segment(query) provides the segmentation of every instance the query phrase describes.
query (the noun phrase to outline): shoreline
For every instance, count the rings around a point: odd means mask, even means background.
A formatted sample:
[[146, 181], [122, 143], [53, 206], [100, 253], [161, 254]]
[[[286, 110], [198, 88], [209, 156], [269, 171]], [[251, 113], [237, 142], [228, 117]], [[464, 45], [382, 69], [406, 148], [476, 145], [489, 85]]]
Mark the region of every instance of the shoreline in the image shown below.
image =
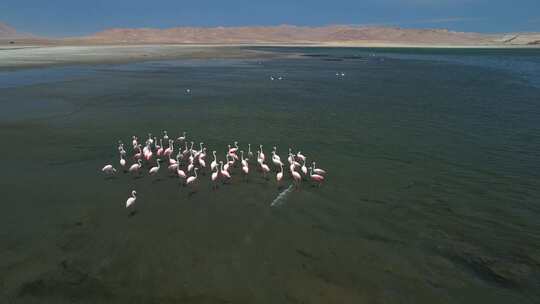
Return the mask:
[[116, 44], [84, 45], [48, 45], [38, 44], [16, 45], [0, 45], [0, 70], [64, 65], [85, 64], [117, 64], [142, 61], [174, 60], [187, 59], [259, 59], [284, 58], [292, 55], [252, 48], [276, 47], [285, 48], [369, 48], [452, 49], [490, 49], [494, 50], [501, 49], [540, 50], [540, 45], [456, 45], [422, 44], [408, 44], [368, 42], [360, 43], [297, 43], [291, 44], [275, 43], [223, 44]]

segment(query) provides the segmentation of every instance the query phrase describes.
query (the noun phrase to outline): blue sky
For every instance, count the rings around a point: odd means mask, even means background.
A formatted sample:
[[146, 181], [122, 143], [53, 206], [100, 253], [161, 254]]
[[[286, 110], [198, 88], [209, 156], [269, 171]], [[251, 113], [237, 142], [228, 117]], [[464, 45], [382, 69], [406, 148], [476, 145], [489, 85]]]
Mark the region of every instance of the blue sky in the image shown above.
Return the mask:
[[21, 31], [48, 36], [64, 36], [88, 34], [112, 27], [149, 27], [164, 28], [178, 26], [222, 26], [291, 24], [313, 26], [335, 24], [379, 25], [419, 28], [445, 28], [460, 31], [495, 32], [530, 31], [540, 31], [540, 0], [325, 0], [274, 0], [268, 1], [246, 0], [194, 0], [190, 1], [174, 0], [93, 0], [84, 1], [74, 0], [0, 0], [0, 20], [9, 24]]

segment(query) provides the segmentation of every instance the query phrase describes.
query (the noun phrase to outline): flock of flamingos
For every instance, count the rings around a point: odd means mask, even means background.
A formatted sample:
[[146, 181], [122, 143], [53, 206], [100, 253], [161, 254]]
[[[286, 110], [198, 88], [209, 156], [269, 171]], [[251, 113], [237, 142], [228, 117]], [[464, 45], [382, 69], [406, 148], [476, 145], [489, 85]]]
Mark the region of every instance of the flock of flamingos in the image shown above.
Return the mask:
[[[252, 145], [248, 144], [247, 153], [240, 149], [236, 141], [232, 146], [228, 145], [224, 160], [217, 160], [216, 151], [212, 151], [213, 159], [207, 167], [207, 149], [201, 141], [198, 150], [194, 148], [194, 142], [187, 143], [186, 132], [175, 140], [168, 136], [167, 131], [163, 131], [163, 136], [159, 140], [150, 133], [143, 145], [136, 136], [132, 136], [132, 143], [133, 153], [132, 157], [128, 157], [124, 144], [120, 141], [118, 145], [119, 159], [119, 164], [123, 171], [138, 176], [143, 176], [143, 165], [149, 167], [147, 175], [154, 176], [162, 169], [160, 163], [165, 162], [169, 173], [178, 176], [182, 185], [192, 186], [198, 183], [199, 177], [197, 171], [211, 170], [212, 189], [216, 189], [218, 182], [227, 183], [232, 177], [239, 162], [241, 166], [241, 173], [246, 179], [250, 173], [250, 164], [255, 155], [251, 150]], [[303, 179], [310, 180], [319, 186], [324, 182], [326, 171], [316, 167], [316, 163], [312, 162], [310, 167], [306, 167], [306, 157], [299, 151], [294, 155], [290, 147], [287, 159], [289, 166], [289, 174], [297, 188]], [[284, 164], [277, 152], [277, 147], [274, 146], [271, 155], [271, 161], [276, 173], [275, 177], [278, 186], [284, 181]], [[256, 166], [266, 180], [271, 173], [270, 166], [266, 163], [267, 159], [261, 144], [256, 152]], [[107, 164], [101, 170], [104, 174], [113, 175], [118, 171], [112, 164]], [[126, 202], [126, 209], [136, 202], [136, 193], [134, 189]], [[133, 163], [128, 164], [127, 158]], [[178, 149], [174, 146], [178, 143]]]

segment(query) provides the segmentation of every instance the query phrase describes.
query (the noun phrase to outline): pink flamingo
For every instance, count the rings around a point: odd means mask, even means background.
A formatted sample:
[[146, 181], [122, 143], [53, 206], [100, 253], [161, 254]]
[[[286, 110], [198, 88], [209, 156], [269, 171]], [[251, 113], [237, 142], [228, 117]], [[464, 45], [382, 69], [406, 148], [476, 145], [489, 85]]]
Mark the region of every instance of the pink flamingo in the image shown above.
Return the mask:
[[203, 151], [199, 154], [199, 158], [201, 159], [205, 159], [206, 157], [206, 152], [207, 150], [205, 146], [202, 150]]
[[228, 179], [232, 178], [231, 177], [230, 173], [225, 169], [224, 168], [223, 162], [221, 161], [220, 160], [220, 164], [221, 168], [220, 171], [221, 175], [225, 176]]
[[260, 164], [263, 174], [263, 175], [266, 179], [266, 175], [270, 170], [270, 168], [268, 167], [269, 166], [263, 163], [261, 163], [261, 166]]
[[324, 180], [324, 176], [317, 174], [313, 174], [314, 169], [312, 168], [314, 167], [310, 167], [310, 177], [312, 181], [317, 183], [319, 187], [320, 187]]
[[260, 154], [259, 156], [262, 160], [263, 163], [265, 160], [265, 155], [263, 151], [263, 145], [260, 145]]
[[158, 149], [156, 153], [157, 157], [161, 157], [162, 156], [164, 151], [162, 141], [162, 139], [160, 139], [160, 144]]
[[326, 175], [326, 171], [322, 169], [316, 167], [316, 163], [314, 162], [312, 162], [312, 167], [314, 172], [318, 175]]
[[214, 159], [211, 163], [211, 165], [210, 166], [212, 171], [214, 171], [214, 170], [217, 166], [217, 164], [216, 151], [212, 151], [212, 152]]
[[181, 180], [182, 179], [184, 182], [187, 178], [187, 174], [184, 171], [179, 168], [177, 168], [177, 174]]
[[142, 159], [142, 155], [143, 155], [141, 148], [141, 147], [139, 144], [137, 147], [139, 151], [139, 152], [134, 155], [133, 158], [136, 159]]
[[198, 175], [197, 177], [197, 172], [198, 168], [195, 168], [194, 171], [194, 176], [189, 176], [186, 181], [186, 185], [191, 185], [195, 183], [197, 179]]
[[161, 159], [158, 159], [156, 160], [157, 166], [152, 167], [149, 171], [149, 175], [153, 175], [157, 174], [160, 168], [160, 165]]
[[278, 184], [279, 185], [283, 177], [283, 164], [280, 164], [280, 170], [281, 168], [280, 173], [279, 171], [276, 175], [276, 179]]
[[296, 185], [297, 188], [301, 180], [301, 176], [298, 172], [293, 170], [291, 173]]
[[179, 159], [174, 159], [170, 157], [170, 154], [169, 157], [169, 164], [172, 165], [177, 164], [178, 160]]
[[253, 157], [253, 152], [251, 150], [251, 144], [248, 144], [248, 159], [254, 158]]
[[241, 163], [243, 167], [248, 167], [248, 162], [245, 158], [244, 160], [244, 151], [240, 151], [241, 153]]
[[283, 164], [280, 159], [279, 155], [277, 155], [275, 151], [272, 151], [272, 160], [273, 164], [277, 167], [282, 166]]
[[170, 156], [173, 152], [174, 148], [173, 141], [171, 140], [169, 140], [169, 145], [165, 151], [163, 153], [164, 156], [169, 157], [170, 157]]
[[307, 176], [308, 172], [308, 170], [305, 164], [305, 157], [303, 160], [303, 163], [301, 167], [301, 170], [304, 175]]
[[142, 160], [140, 159], [139, 158], [138, 162], [130, 166], [132, 167], [129, 168], [129, 172], [131, 173], [135, 173], [139, 172], [140, 168], [141, 170], [142, 164]]
[[212, 172], [211, 179], [213, 183], [212, 187], [213, 189], [218, 185], [216, 184], [219, 174], [218, 168], [216, 166], [215, 171]]
[[238, 148], [238, 143], [236, 140], [234, 143], [235, 148], [234, 146], [232, 149], [230, 145], [228, 145], [229, 150], [228, 151], [229, 154], [234, 154], [238, 151], [239, 147]]
[[195, 151], [194, 156], [196, 158], [198, 158], [203, 151], [203, 144], [205, 143], [201, 142], [200, 143], [200, 149]]
[[299, 153], [298, 151], [296, 157], [305, 162], [306, 158], [301, 152], [300, 150]]
[[148, 161], [150, 161], [151, 157], [152, 159], [153, 153], [150, 148], [150, 146], [147, 146], [147, 152], [145, 154], [145, 159]]
[[132, 145], [134, 148], [138, 146], [138, 138], [136, 136], [132, 136]]

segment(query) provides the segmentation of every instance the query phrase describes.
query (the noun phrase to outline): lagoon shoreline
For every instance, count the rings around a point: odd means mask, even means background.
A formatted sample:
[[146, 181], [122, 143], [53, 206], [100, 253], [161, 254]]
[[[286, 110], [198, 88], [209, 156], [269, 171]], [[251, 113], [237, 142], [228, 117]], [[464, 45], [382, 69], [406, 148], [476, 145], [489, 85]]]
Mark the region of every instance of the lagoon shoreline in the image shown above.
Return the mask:
[[114, 44], [92, 45], [73, 45], [25, 44], [20, 45], [0, 43], [0, 69], [39, 67], [54, 65], [87, 64], [104, 64], [125, 63], [142, 61], [189, 59], [267, 59], [292, 55], [278, 54], [264, 50], [255, 50], [250, 48], [265, 47], [303, 47], [307, 48], [314, 47], [343, 48], [391, 48], [446, 49], [540, 49], [538, 45], [461, 45], [419, 44], [383, 43], [374, 42], [344, 43], [297, 43], [293, 44], [275, 43], [225, 44]]

